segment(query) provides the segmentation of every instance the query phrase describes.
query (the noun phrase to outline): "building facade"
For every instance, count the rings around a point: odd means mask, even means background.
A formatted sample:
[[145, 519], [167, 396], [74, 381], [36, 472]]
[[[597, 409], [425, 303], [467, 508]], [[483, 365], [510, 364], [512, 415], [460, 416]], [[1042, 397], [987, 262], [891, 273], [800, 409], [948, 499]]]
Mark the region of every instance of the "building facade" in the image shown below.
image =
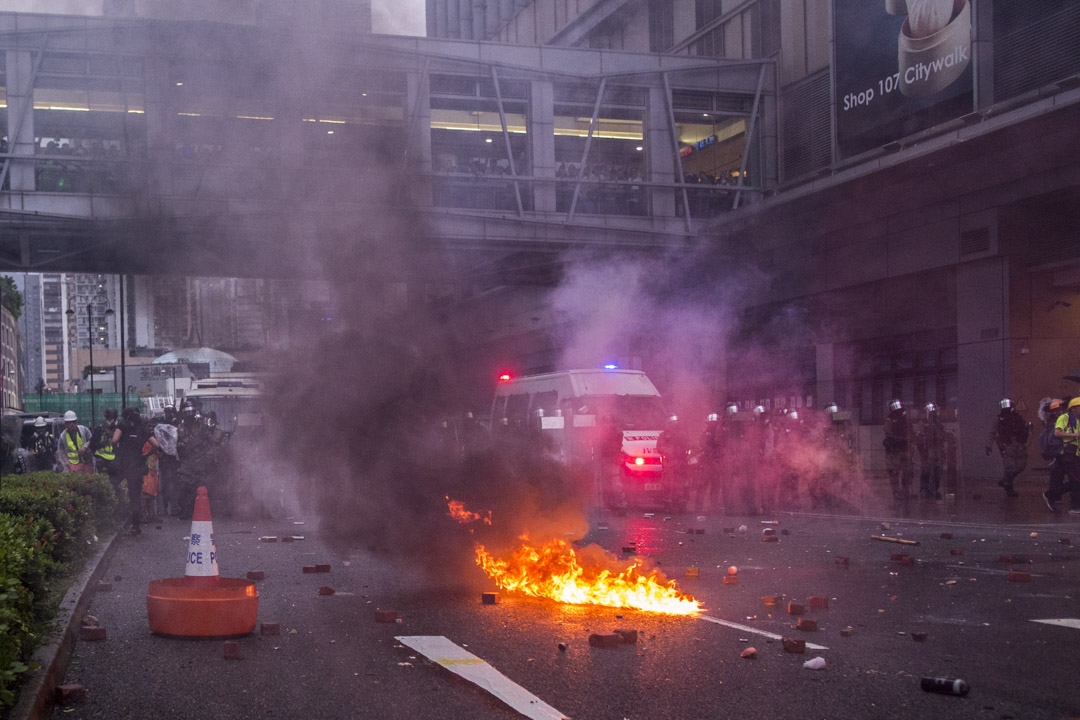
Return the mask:
[[21, 334], [16, 320], [12, 313], [6, 308], [0, 308], [0, 378], [2, 378], [0, 396], [0, 409], [22, 409], [22, 374], [20, 370], [20, 358], [22, 353], [21, 342]]

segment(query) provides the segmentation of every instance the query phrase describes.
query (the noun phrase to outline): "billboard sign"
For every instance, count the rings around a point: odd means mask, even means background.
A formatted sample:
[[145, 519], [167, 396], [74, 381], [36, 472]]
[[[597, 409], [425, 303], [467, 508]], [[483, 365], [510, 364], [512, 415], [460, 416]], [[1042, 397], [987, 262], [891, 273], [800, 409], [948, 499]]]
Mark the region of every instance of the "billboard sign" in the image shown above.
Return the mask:
[[970, 112], [973, 108], [972, 23], [971, 0], [833, 0], [835, 56], [837, 148], [841, 158], [850, 157]]

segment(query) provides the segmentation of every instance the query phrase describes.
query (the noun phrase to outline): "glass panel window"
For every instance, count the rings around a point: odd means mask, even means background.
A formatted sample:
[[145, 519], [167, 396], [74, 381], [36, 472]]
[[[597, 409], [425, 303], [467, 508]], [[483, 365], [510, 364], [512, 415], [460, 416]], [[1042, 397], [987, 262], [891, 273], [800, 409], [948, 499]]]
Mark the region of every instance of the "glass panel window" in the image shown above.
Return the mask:
[[692, 217], [711, 217], [732, 207], [734, 196], [733, 186], [739, 185], [746, 139], [747, 119], [715, 115], [711, 113], [678, 113], [676, 119], [684, 182], [696, 186], [686, 192]]

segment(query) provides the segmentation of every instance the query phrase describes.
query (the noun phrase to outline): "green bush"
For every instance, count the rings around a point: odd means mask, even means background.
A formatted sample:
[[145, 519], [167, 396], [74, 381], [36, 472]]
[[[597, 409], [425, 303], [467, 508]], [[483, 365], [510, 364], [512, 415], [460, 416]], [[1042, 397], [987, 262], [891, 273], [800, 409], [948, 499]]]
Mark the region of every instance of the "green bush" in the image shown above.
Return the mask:
[[18, 476], [5, 476], [0, 491], [0, 707], [12, 704], [17, 676], [26, 669], [25, 661], [38, 643], [38, 628], [52, 616], [55, 608], [49, 606], [49, 582], [70, 565], [76, 570], [92, 545], [96, 534], [104, 534], [115, 527], [118, 508], [115, 494], [105, 475], [39, 473]]

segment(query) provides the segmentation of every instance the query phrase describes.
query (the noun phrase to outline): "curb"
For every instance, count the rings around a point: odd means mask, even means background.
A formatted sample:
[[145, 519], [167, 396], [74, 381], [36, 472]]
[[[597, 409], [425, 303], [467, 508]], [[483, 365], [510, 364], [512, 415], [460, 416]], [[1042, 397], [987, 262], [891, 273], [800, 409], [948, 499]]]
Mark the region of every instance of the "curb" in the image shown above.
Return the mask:
[[28, 671], [23, 678], [16, 702], [7, 715], [8, 720], [38, 720], [49, 717], [54, 702], [53, 698], [55, 689], [65, 675], [78, 637], [79, 622], [86, 611], [94, 595], [92, 588], [99, 580], [115, 551], [119, 534], [113, 534], [87, 563], [87, 566], [65, 594], [55, 620], [56, 627], [60, 632], [49, 642], [35, 651], [30, 661], [37, 669]]

